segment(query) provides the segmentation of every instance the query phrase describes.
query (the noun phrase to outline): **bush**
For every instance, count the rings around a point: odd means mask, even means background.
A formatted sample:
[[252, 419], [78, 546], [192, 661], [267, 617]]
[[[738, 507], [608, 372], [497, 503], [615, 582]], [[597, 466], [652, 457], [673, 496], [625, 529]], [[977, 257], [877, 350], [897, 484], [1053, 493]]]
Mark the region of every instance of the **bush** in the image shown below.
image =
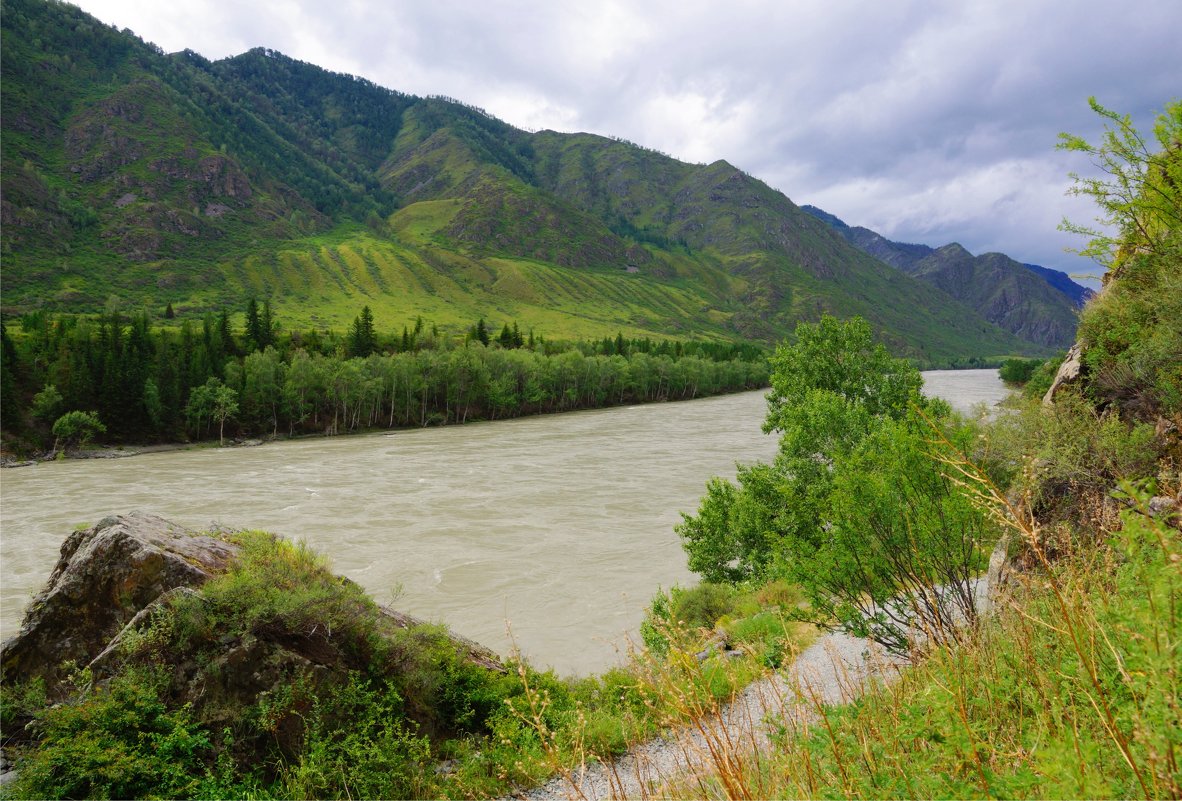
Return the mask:
[[106, 431], [106, 427], [99, 419], [97, 413], [74, 410], [61, 415], [54, 423], [52, 427], [52, 434], [67, 447], [74, 445], [81, 447], [96, 435]]
[[1013, 358], [1005, 361], [999, 370], [999, 377], [1008, 384], [1021, 386], [1028, 382], [1038, 367], [1042, 365], [1045, 360], [1037, 359], [1029, 359]]
[[1086, 309], [1081, 319], [1079, 335], [1085, 346], [1083, 360], [1087, 375], [1088, 397], [1102, 407], [1117, 405], [1126, 417], [1152, 422], [1159, 415], [1182, 414], [1182, 308], [1182, 255], [1181, 246], [1153, 258], [1142, 256], [1127, 262], [1120, 281], [1111, 283]]
[[18, 765], [19, 775], [12, 798], [87, 798], [190, 797], [196, 794], [214, 758], [208, 734], [192, 720], [189, 709], [169, 710], [160, 694], [163, 684], [162, 676], [148, 671], [133, 671], [77, 700], [47, 708], [36, 716], [41, 736], [40, 746]]

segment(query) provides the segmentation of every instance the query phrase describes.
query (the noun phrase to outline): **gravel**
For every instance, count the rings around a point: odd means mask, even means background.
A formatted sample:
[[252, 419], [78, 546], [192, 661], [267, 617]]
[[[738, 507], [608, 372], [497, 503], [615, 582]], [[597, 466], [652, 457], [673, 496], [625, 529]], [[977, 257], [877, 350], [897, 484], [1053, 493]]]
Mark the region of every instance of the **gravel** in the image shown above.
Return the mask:
[[888, 657], [867, 641], [837, 632], [823, 635], [780, 674], [754, 683], [712, 717], [633, 747], [625, 755], [609, 763], [592, 763], [512, 798], [540, 801], [548, 799], [585, 799], [589, 801], [660, 796], [660, 786], [671, 779], [693, 782], [695, 776], [711, 774], [714, 763], [710, 754], [743, 753], [767, 744], [769, 730], [794, 729], [809, 722], [816, 704], [838, 704], [848, 702], [861, 693], [871, 676], [887, 681], [898, 675], [903, 660]]

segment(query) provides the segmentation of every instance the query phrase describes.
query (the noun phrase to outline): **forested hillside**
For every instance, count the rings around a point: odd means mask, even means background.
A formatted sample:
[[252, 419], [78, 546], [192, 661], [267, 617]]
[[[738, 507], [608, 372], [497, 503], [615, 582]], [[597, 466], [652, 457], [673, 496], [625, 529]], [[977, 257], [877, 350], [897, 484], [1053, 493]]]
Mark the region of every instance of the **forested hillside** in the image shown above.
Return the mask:
[[496, 326], [512, 320], [565, 337], [668, 336], [773, 341], [821, 314], [862, 315], [894, 352], [926, 362], [1041, 351], [1046, 344], [1006, 332], [948, 293], [900, 273], [859, 251], [781, 194], [724, 161], [694, 166], [622, 141], [583, 134], [527, 133], [454, 100], [410, 96], [260, 49], [213, 63], [190, 51], [168, 54], [59, 1], [5, 0], [3, 8], [3, 200], [4, 314], [41, 310], [94, 313], [112, 308], [158, 314], [170, 303], [180, 319], [197, 319], [253, 296], [283, 307], [291, 327], [344, 328], [365, 305], [384, 328], [421, 316], [454, 333], [482, 316]]
[[896, 268], [946, 292], [969, 305], [993, 323], [1027, 340], [1045, 345], [1066, 348], [1074, 341], [1079, 309], [1093, 293], [1061, 272], [1036, 265], [1022, 264], [1002, 253], [986, 253], [976, 257], [956, 242], [938, 247], [892, 241], [867, 228], [849, 225], [835, 216], [813, 206], [806, 206], [802, 209], [824, 221], [854, 246]]

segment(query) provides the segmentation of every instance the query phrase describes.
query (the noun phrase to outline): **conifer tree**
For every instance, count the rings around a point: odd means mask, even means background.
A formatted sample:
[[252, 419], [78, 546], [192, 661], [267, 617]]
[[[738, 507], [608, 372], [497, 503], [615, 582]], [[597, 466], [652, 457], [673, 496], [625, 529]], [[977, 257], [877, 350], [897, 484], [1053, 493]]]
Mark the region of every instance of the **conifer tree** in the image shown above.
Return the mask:
[[371, 308], [367, 305], [362, 308], [361, 313], [354, 321], [347, 339], [347, 349], [350, 356], [364, 358], [374, 353], [377, 347], [375, 327]]

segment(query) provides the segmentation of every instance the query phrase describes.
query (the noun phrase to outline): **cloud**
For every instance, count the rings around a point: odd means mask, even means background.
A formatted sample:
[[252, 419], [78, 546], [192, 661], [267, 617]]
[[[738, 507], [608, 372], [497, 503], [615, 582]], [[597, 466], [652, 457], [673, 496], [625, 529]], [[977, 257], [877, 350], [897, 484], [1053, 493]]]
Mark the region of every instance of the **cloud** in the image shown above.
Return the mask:
[[976, 253], [988, 248], [1069, 271], [1086, 265], [1062, 254], [1064, 239], [1054, 228], [1063, 215], [1088, 220], [1090, 211], [1065, 194], [1068, 171], [1088, 169], [1054, 150], [1057, 132], [1067, 130], [1097, 139], [1101, 124], [1086, 107], [1089, 94], [1148, 128], [1154, 113], [1179, 94], [1175, 38], [1182, 25], [1182, 6], [1174, 0], [1083, 0], [1071, 4], [1044, 0], [900, 0], [890, 3], [671, 0], [574, 4], [519, 0], [498, 3], [283, 0], [196, 0], [180, 5], [144, 0], [83, 0], [82, 7], [171, 51], [189, 47], [215, 59], [262, 45], [333, 70], [356, 74], [402, 92], [451, 95], [524, 128], [591, 132], [622, 137], [695, 163], [725, 159], [764, 179], [799, 203], [814, 203], [848, 220], [902, 239], [938, 245], [956, 239]]

